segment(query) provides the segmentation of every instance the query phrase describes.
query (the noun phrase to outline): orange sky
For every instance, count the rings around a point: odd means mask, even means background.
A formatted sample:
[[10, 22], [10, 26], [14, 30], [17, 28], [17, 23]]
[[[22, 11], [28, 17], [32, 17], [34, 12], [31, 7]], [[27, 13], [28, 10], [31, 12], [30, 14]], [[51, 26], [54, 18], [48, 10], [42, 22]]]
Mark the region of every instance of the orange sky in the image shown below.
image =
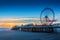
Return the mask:
[[[4, 28], [13, 28], [11, 27], [18, 25], [16, 26], [21, 26], [23, 24], [24, 25], [29, 23], [33, 23], [35, 25], [36, 24], [40, 25], [38, 24], [42, 24], [39, 22], [26, 22], [23, 20], [40, 20], [40, 18], [0, 18], [0, 29], [1, 27]], [[22, 22], [21, 23], [21, 21], [22, 21]], [[23, 23], [23, 21], [24, 21], [24, 22]]]
[[20, 25], [20, 23], [0, 23], [0, 26], [3, 28], [10, 28], [16, 25]]
[[14, 26], [21, 26], [22, 24], [25, 25], [29, 23], [18, 23], [14, 22], [16, 23], [0, 23], [0, 28], [12, 28]]
[[[17, 26], [19, 26], [23, 24], [25, 25], [25, 24], [28, 24], [29, 22], [26, 22], [24, 20], [39, 20], [39, 18], [0, 18], [0, 29], [2, 27], [2, 28], [10, 28], [17, 25]], [[24, 21], [24, 22], [23, 22]]]

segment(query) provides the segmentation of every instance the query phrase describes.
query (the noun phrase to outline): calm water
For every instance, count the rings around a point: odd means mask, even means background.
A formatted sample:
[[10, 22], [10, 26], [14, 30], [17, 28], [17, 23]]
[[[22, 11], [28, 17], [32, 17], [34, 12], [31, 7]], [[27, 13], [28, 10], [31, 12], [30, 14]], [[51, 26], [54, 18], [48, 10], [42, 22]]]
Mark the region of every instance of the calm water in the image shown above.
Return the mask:
[[60, 33], [41, 33], [31, 32], [27, 32], [15, 31], [7, 29], [4, 29], [3, 32], [1, 28], [0, 31], [1, 29], [0, 34], [0, 40], [60, 40]]
[[5, 28], [0, 28], [0, 31], [6, 31], [11, 29]]

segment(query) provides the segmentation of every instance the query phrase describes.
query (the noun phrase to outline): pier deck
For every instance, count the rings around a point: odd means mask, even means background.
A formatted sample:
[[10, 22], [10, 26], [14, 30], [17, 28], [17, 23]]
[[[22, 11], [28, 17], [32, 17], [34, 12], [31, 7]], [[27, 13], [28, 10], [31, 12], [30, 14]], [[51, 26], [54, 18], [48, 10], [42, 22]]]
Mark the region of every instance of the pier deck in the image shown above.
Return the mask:
[[[60, 26], [26, 26], [24, 27], [25, 26], [21, 27], [20, 28], [21, 31], [30, 32], [46, 32], [50, 33], [51, 32], [57, 32], [58, 30], [57, 29], [60, 29]], [[60, 31], [60, 30], [59, 30], [59, 31]]]
[[28, 32], [45, 32], [49, 33], [54, 32], [60, 32], [60, 26], [18, 26], [20, 27], [15, 27], [11, 29], [14, 30], [18, 30]]

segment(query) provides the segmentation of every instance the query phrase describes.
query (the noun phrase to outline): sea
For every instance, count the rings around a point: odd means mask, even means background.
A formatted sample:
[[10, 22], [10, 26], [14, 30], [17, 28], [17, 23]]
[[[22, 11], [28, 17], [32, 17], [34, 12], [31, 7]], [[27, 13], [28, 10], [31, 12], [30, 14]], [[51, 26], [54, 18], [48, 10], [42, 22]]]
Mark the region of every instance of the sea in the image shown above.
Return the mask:
[[48, 33], [36, 32], [25, 32], [17, 30], [11, 30], [7, 28], [0, 28], [0, 40], [60, 40], [60, 32], [54, 33]]

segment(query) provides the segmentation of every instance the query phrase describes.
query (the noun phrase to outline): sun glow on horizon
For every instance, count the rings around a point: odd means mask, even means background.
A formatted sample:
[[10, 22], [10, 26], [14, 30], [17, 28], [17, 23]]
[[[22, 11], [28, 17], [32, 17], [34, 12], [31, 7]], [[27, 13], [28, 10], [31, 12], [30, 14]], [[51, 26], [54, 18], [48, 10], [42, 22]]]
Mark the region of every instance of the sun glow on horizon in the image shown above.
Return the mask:
[[32, 23], [34, 25], [41, 25], [40, 20], [40, 18], [0, 18], [0, 28], [12, 28], [14, 26], [19, 26], [28, 24]]
[[11, 28], [11, 27], [20, 25], [20, 23], [0, 23], [0, 28]]
[[[2, 27], [2, 28], [10, 28], [14, 26], [21, 26], [22, 25], [28, 24], [32, 22], [29, 22], [30, 20], [39, 20], [39, 18], [0, 18], [0, 28]], [[28, 20], [29, 20], [29, 21]]]

